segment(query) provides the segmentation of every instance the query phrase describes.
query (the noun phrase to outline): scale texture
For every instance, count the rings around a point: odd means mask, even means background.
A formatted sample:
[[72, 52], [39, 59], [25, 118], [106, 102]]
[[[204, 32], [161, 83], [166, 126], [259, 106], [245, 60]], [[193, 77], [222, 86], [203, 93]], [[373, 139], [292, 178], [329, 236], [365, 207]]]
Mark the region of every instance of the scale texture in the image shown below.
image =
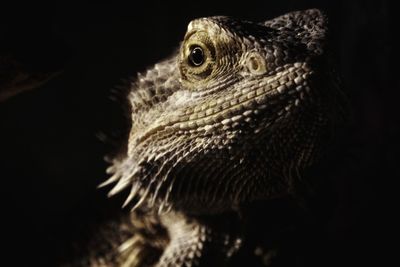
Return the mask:
[[[189, 23], [187, 32], [177, 52], [171, 57], [154, 65], [132, 82], [128, 97], [130, 105], [131, 127], [126, 152], [113, 159], [109, 172], [112, 176], [101, 186], [114, 185], [108, 195], [129, 192], [125, 204], [133, 210], [110, 234], [113, 243], [108, 250], [90, 257], [88, 265], [97, 266], [235, 266], [235, 256], [248, 249], [246, 227], [252, 227], [252, 219], [246, 216], [246, 208], [254, 203], [266, 202], [291, 195], [301, 181], [302, 172], [317, 162], [329, 142], [341, 108], [341, 94], [336, 85], [325, 50], [326, 34], [326, 18], [318, 9], [290, 13], [264, 22], [250, 22], [222, 16], [196, 19]], [[263, 247], [254, 247], [253, 257], [261, 257], [260, 265], [268, 265], [270, 256]]]

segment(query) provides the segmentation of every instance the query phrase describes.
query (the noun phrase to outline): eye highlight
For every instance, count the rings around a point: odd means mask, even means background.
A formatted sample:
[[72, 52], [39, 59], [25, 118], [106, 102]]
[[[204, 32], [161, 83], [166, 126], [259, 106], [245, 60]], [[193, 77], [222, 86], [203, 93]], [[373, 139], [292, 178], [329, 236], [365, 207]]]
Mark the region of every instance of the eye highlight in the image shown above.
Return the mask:
[[194, 46], [191, 46], [189, 50], [190, 50], [188, 58], [188, 62], [194, 67], [198, 67], [202, 65], [204, 63], [205, 59], [205, 57], [204, 52], [202, 47], [196, 45], [192, 45]]

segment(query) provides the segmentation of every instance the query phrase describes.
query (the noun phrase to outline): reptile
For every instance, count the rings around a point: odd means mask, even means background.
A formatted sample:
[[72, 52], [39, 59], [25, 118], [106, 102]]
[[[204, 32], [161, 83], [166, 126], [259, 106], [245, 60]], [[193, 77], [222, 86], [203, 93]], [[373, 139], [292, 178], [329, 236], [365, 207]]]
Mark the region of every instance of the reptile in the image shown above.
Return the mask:
[[[88, 264], [98, 266], [235, 266], [234, 257], [247, 249], [248, 229], [257, 217], [247, 216], [249, 207], [258, 203], [265, 203], [294, 194], [305, 170], [315, 165], [324, 153], [337, 123], [342, 103], [340, 90], [337, 85], [326, 49], [327, 31], [327, 18], [318, 8], [293, 12], [262, 22], [252, 22], [225, 16], [201, 18], [191, 21], [179, 49], [170, 57], [158, 63], [137, 77], [130, 85], [128, 96], [131, 126], [124, 152], [113, 158], [108, 171], [111, 177], [99, 186], [114, 185], [107, 195], [112, 196], [127, 191], [127, 197], [123, 207], [130, 206], [129, 214], [110, 235], [114, 237], [114, 244], [101, 256], [93, 256]], [[255, 255], [264, 249], [255, 247]]]
[[[126, 191], [128, 195], [123, 206], [130, 206], [130, 213], [98, 234], [105, 238], [95, 246], [89, 256], [80, 264], [86, 266], [240, 266], [251, 257], [262, 257], [261, 265], [268, 265], [271, 254], [263, 245], [264, 233], [269, 233], [261, 222], [269, 202], [296, 194], [300, 183], [304, 183], [303, 172], [318, 163], [328, 146], [337, 123], [343, 100], [326, 50], [327, 36], [327, 19], [319, 9], [292, 12], [263, 22], [253, 22], [222, 16], [195, 19], [191, 21], [179, 49], [169, 58], [158, 63], [137, 77], [130, 85], [127, 99], [129, 103], [131, 128], [121, 153], [111, 159], [111, 165], [107, 171], [112, 176], [99, 187], [114, 184], [108, 195], [113, 196]], [[36, 87], [36, 83], [26, 82], [28, 86], [19, 86], [22, 75], [3, 80], [1, 97], [5, 98], [25, 88]], [[47, 81], [47, 75], [39, 81]], [[255, 251], [251, 255], [245, 251]]]

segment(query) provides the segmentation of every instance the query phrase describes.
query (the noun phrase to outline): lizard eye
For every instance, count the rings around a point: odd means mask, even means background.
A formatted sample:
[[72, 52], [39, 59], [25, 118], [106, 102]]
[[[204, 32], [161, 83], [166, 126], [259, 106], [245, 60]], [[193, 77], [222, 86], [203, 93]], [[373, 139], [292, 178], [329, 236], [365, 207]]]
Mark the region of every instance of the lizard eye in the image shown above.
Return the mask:
[[209, 36], [207, 32], [194, 32], [186, 36], [181, 48], [180, 58], [179, 62], [180, 72], [183, 79], [188, 81], [195, 82], [207, 79], [211, 74], [215, 66], [216, 58], [216, 54], [215, 47]]
[[191, 46], [190, 49], [190, 51], [188, 59], [190, 64], [195, 67], [201, 66], [204, 62], [205, 61], [205, 57], [203, 49], [199, 46]]

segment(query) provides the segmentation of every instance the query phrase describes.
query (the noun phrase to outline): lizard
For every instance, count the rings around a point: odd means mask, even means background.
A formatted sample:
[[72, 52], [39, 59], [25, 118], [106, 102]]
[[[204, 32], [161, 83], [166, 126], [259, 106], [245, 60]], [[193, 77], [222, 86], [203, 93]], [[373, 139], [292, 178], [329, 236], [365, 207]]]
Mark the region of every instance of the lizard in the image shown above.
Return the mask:
[[131, 206], [129, 216], [109, 235], [122, 236], [106, 255], [90, 258], [88, 265], [97, 266], [235, 266], [234, 257], [246, 248], [246, 227], [252, 227], [251, 219], [246, 217], [246, 209], [255, 203], [263, 203], [294, 194], [305, 170], [315, 165], [326, 150], [340, 112], [341, 92], [336, 83], [326, 50], [327, 30], [327, 18], [318, 8], [291, 12], [263, 22], [254, 22], [223, 16], [201, 18], [191, 21], [179, 49], [171, 56], [141, 74], [131, 83], [127, 97], [130, 107], [131, 127], [123, 153], [112, 159], [111, 165], [107, 170], [111, 177], [99, 186], [114, 185], [107, 195], [113, 196], [124, 191], [129, 192], [123, 207]]

